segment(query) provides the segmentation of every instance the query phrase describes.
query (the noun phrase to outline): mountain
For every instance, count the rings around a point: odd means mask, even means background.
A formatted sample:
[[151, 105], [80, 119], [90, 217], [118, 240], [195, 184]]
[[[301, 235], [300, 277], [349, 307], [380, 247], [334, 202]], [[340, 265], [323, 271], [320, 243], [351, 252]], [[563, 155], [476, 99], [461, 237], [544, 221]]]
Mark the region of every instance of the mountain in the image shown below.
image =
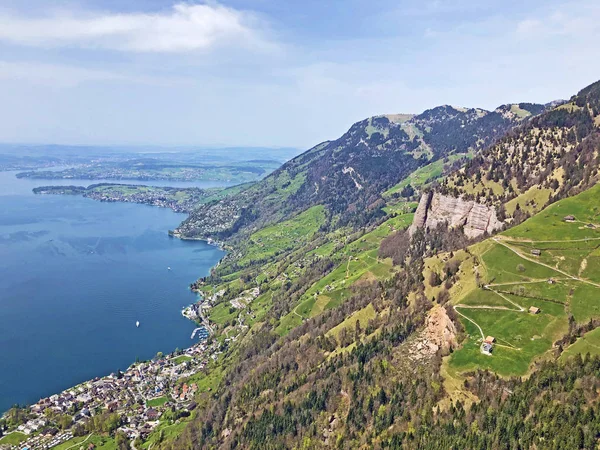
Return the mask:
[[[566, 101], [540, 105], [507, 105], [490, 112], [441, 106], [415, 116], [379, 116], [357, 123], [340, 139], [319, 144], [241, 194], [197, 210], [179, 230], [183, 234], [225, 237], [233, 244], [230, 254], [210, 276], [195, 285], [212, 303], [210, 319], [229, 334], [239, 330], [243, 341], [225, 347], [223, 359], [206, 373], [222, 373], [217, 391], [200, 396], [206, 402], [181, 435], [164, 448], [407, 448], [592, 448], [598, 444], [597, 372], [600, 362], [598, 356], [580, 358], [586, 352], [597, 353], [600, 308], [597, 210], [598, 142], [598, 92], [597, 82]], [[220, 234], [201, 226], [212, 213], [228, 206], [235, 216]], [[247, 308], [240, 310], [229, 307], [250, 298]], [[547, 203], [563, 199], [537, 214]]]
[[[172, 450], [206, 448], [490, 449], [535, 448], [568, 449], [597, 448], [600, 443], [600, 222], [598, 218], [599, 112], [600, 81], [582, 90], [564, 103], [504, 105], [492, 111], [441, 106], [417, 115], [378, 115], [355, 124], [339, 140], [323, 142], [287, 163], [260, 182], [214, 193], [173, 233], [179, 237], [220, 239], [229, 252], [209, 275], [190, 285], [202, 298], [184, 314], [210, 326], [211, 332], [203, 364], [192, 372], [174, 368], [182, 376], [151, 399], [161, 420], [152, 432], [145, 426], [136, 447]], [[81, 434], [97, 432], [97, 420], [89, 420]], [[193, 402], [181, 401], [181, 392], [194, 392]]]
[[460, 170], [444, 180], [439, 189], [442, 193], [472, 199], [502, 207], [501, 212], [508, 217], [536, 212], [550, 202], [582, 191], [594, 185], [598, 180], [600, 137], [600, 82], [596, 82], [577, 93], [568, 101], [553, 107], [515, 128], [493, 145], [478, 154]]
[[381, 195], [385, 190], [402, 180], [418, 168], [452, 155], [465, 155], [478, 152], [495, 141], [513, 127], [544, 111], [544, 105], [523, 103], [501, 106], [493, 111], [442, 106], [431, 109], [415, 116], [403, 114], [375, 116], [356, 123], [339, 139], [321, 143], [286, 163], [272, 174], [235, 197], [201, 206], [175, 232], [177, 236], [225, 239], [243, 229], [255, 229], [320, 204], [325, 205], [329, 215], [341, 224], [363, 225], [385, 214], [381, 210], [386, 205]]

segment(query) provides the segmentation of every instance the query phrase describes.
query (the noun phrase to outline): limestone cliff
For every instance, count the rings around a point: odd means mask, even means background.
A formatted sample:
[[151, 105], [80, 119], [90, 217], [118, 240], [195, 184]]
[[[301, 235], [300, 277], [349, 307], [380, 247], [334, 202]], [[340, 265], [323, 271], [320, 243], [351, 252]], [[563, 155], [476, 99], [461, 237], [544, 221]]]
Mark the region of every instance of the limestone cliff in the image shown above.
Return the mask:
[[465, 235], [471, 238], [480, 236], [486, 232], [491, 233], [502, 228], [502, 223], [498, 220], [495, 208], [460, 198], [456, 198], [439, 194], [439, 193], [430, 192], [422, 195], [410, 230], [411, 235], [418, 228], [434, 228], [445, 222], [451, 227], [463, 226]]

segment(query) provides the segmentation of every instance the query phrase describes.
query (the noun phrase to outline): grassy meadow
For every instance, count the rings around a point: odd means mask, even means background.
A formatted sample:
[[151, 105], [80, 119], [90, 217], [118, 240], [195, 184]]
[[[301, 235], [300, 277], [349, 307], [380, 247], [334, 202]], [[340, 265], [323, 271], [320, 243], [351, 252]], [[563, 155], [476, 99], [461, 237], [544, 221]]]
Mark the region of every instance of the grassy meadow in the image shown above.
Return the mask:
[[[468, 285], [469, 289], [453, 297], [454, 308], [465, 317], [461, 317], [467, 336], [464, 346], [452, 354], [449, 360], [449, 368], [457, 373], [486, 367], [503, 375], [525, 375], [533, 361], [554, 350], [552, 345], [568, 331], [569, 314], [580, 324], [600, 316], [600, 267], [595, 258], [600, 257], [600, 229], [595, 226], [598, 221], [598, 199], [600, 195], [600, 185], [573, 197], [557, 202], [521, 224], [497, 236], [469, 248], [475, 262], [473, 270], [463, 271], [459, 284]], [[590, 332], [564, 351], [566, 355], [590, 351], [600, 338], [600, 334]], [[496, 337], [492, 356], [481, 353], [481, 332], [475, 324], [479, 325], [484, 335]], [[531, 306], [540, 308], [538, 315], [528, 311]], [[566, 215], [575, 215], [575, 221], [564, 221]], [[479, 287], [475, 281], [475, 270], [480, 278]], [[539, 255], [532, 253], [534, 249], [542, 251]]]

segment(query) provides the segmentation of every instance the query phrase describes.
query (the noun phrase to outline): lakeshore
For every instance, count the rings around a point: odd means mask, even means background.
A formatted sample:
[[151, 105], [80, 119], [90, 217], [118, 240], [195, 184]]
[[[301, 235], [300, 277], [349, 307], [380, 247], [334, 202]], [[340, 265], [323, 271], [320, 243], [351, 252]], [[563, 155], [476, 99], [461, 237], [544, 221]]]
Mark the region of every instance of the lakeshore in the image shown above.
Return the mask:
[[[218, 248], [205, 242], [185, 241], [169, 237], [166, 233], [185, 217], [167, 209], [131, 204], [94, 202], [81, 197], [37, 196], [32, 195], [32, 180], [23, 179], [16, 182], [12, 173], [4, 172], [0, 174], [0, 184], [7, 186], [0, 200], [8, 213], [0, 221], [0, 249], [5, 257], [0, 264], [0, 289], [3, 312], [0, 342], [5, 350], [3, 371], [0, 375], [0, 410], [7, 410], [13, 403], [30, 404], [99, 375], [117, 372], [137, 359], [147, 360], [160, 351], [169, 353], [178, 348], [191, 347], [190, 333], [197, 326], [182, 316], [181, 307], [197, 301], [197, 295], [186, 287], [214, 266], [225, 253]], [[142, 324], [135, 328], [136, 319]]]
[[201, 341], [184, 350], [178, 350], [165, 356], [160, 353], [148, 361], [134, 363], [124, 372], [118, 371], [102, 378], [97, 377], [41, 399], [33, 405], [20, 409], [22, 416], [19, 424], [12, 427], [0, 442], [0, 450], [16, 450], [21, 448], [46, 449], [73, 442], [80, 443], [83, 436], [99, 436], [107, 431], [118, 434], [131, 441], [147, 439], [166, 417], [172, 422], [189, 417], [196, 407], [195, 399], [197, 394], [211, 391], [213, 387], [206, 383], [205, 372], [210, 363], [219, 359], [230, 343], [238, 340], [239, 332], [222, 340], [210, 338], [214, 331], [202, 311], [209, 309], [222, 293], [216, 293], [183, 309], [182, 315], [192, 321], [202, 323], [192, 334], [193, 339], [199, 330], [207, 330], [204, 335], [200, 332]]

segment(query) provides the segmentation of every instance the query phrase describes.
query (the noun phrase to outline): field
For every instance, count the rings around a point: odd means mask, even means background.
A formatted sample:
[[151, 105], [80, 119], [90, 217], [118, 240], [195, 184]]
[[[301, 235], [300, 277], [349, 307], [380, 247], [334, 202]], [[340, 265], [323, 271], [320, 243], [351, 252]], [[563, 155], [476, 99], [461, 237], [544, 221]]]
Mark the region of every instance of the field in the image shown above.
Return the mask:
[[176, 357], [171, 360], [176, 364], [180, 364], [184, 362], [188, 361], [192, 359], [190, 356], [185, 355], [181, 355]]
[[[598, 221], [597, 200], [600, 196], [600, 185], [579, 195], [557, 202], [521, 224], [497, 236], [470, 248], [472, 262], [469, 270], [465, 270], [467, 259], [462, 263], [460, 284], [470, 287], [453, 296], [453, 303], [468, 336], [462, 348], [451, 355], [448, 368], [456, 373], [482, 368], [491, 369], [502, 375], [523, 375], [527, 373], [533, 361], [552, 351], [554, 342], [568, 332], [568, 318], [571, 314], [577, 323], [585, 323], [592, 318], [600, 317], [600, 269], [597, 258], [600, 241], [600, 227], [590, 226]], [[566, 350], [567, 355], [593, 350], [600, 339], [600, 332], [595, 329]], [[491, 356], [481, 353], [480, 346], [486, 336], [492, 336], [496, 339]], [[534, 314], [529, 311], [530, 306], [539, 308], [539, 313]], [[564, 216], [575, 215], [575, 221], [565, 221]], [[436, 270], [432, 262], [430, 270]]]
[[239, 262], [240, 266], [253, 262], [265, 260], [292, 248], [303, 242], [308, 242], [314, 234], [325, 221], [325, 209], [322, 205], [317, 205], [305, 211], [292, 219], [265, 228], [251, 235], [246, 247], [244, 256]]
[[52, 448], [55, 450], [79, 449], [82, 446], [87, 449], [90, 444], [94, 445], [96, 450], [117, 450], [117, 446], [113, 438], [96, 435], [92, 435], [88, 436], [76, 437], [57, 446]]
[[[299, 304], [287, 315], [282, 318], [276, 330], [280, 335], [286, 334], [292, 329], [301, 324], [305, 318], [313, 317], [328, 309], [336, 307], [351, 295], [350, 286], [359, 280], [380, 279], [389, 278], [393, 272], [392, 262], [388, 259], [382, 260], [378, 258], [378, 250], [380, 242], [393, 231], [406, 228], [412, 223], [414, 213], [404, 213], [389, 219], [370, 232], [342, 247], [335, 255], [341, 262], [336, 268], [309, 288], [301, 298]], [[326, 253], [321, 249], [316, 249], [315, 252]], [[326, 244], [329, 248], [330, 244]]]
[[409, 184], [414, 187], [422, 187], [436, 179], [440, 178], [444, 172], [444, 164], [450, 164], [463, 157], [468, 157], [469, 155], [465, 153], [461, 154], [455, 154], [451, 155], [445, 160], [440, 159], [435, 161], [420, 168], [413, 172], [399, 183], [383, 193], [383, 197], [391, 197], [393, 194], [398, 193]]
[[538, 211], [547, 203], [552, 192], [552, 190], [548, 188], [543, 188], [535, 186], [506, 203], [505, 208], [508, 213], [513, 214], [518, 203], [520, 209], [530, 213], [533, 213]]
[[148, 407], [156, 407], [164, 405], [168, 400], [168, 398], [166, 397], [159, 397], [147, 401], [146, 403]]
[[562, 359], [578, 354], [584, 355], [588, 353], [592, 355], [600, 355], [600, 328], [597, 328], [585, 334], [585, 335], [580, 338], [565, 351], [561, 356]]
[[27, 439], [27, 435], [23, 433], [17, 432], [16, 431], [6, 435], [6, 436], [0, 439], [0, 444], [16, 445], [23, 441]]
[[376, 312], [371, 303], [364, 308], [360, 310], [356, 311], [342, 322], [327, 332], [327, 336], [333, 336], [337, 339], [341, 330], [346, 329], [350, 331], [354, 331], [357, 321], [363, 330], [367, 325], [369, 320], [375, 318]]

